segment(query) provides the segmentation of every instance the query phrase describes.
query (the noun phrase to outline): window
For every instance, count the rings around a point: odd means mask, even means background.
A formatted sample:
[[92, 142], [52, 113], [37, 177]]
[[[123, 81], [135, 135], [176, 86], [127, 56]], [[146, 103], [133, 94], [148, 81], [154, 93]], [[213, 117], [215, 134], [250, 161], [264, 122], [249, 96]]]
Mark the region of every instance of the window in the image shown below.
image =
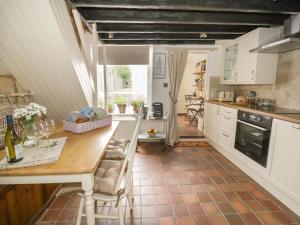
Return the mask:
[[139, 104], [143, 102], [146, 104], [147, 96], [147, 85], [148, 65], [107, 65], [107, 92], [108, 112], [117, 114], [119, 113], [134, 114], [134, 109], [132, 105], [133, 102]]
[[141, 104], [143, 101], [145, 105], [147, 100], [148, 86], [149, 50], [149, 46], [106, 46], [108, 45], [99, 47], [99, 49], [97, 86], [98, 104], [102, 107], [106, 108], [109, 113], [117, 114], [121, 113], [130, 114], [134, 114], [134, 108], [131, 103]]

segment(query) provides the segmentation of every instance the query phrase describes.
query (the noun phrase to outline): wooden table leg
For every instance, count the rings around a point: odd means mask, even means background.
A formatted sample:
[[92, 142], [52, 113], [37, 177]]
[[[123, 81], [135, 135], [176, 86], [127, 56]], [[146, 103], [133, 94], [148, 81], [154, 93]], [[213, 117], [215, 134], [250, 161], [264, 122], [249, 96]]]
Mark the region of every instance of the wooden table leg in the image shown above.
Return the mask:
[[95, 225], [95, 211], [93, 195], [94, 179], [94, 175], [92, 174], [89, 174], [85, 175], [83, 180], [82, 183], [82, 189], [84, 190], [85, 198], [86, 217], [87, 221], [87, 225]]

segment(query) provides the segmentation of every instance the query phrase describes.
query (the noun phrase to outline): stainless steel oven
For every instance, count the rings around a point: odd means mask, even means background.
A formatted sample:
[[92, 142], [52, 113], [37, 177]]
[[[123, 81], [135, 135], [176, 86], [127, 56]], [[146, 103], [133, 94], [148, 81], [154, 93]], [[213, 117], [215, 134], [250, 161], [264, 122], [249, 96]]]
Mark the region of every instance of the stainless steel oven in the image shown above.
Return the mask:
[[273, 118], [271, 117], [261, 115], [242, 111], [238, 111], [238, 116], [236, 132], [235, 145], [235, 149], [241, 152], [258, 163], [264, 167], [266, 167], [267, 163], [268, 152], [272, 123]]

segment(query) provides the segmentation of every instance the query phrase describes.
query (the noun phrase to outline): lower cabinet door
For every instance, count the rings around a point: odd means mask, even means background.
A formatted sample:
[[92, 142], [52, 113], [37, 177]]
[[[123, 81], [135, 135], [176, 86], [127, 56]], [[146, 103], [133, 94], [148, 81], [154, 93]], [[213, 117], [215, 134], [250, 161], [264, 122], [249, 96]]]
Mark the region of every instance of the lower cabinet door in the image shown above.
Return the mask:
[[210, 139], [215, 142], [217, 141], [219, 125], [219, 109], [218, 105], [208, 103], [205, 107], [205, 113], [204, 130], [204, 134]]
[[232, 148], [232, 135], [226, 131], [221, 130], [218, 136], [217, 143], [220, 146], [224, 149], [228, 151]]
[[233, 143], [235, 135], [235, 131], [234, 129], [236, 121], [235, 119], [229, 116], [225, 115], [220, 115], [220, 124], [219, 124], [217, 144], [227, 151], [231, 151], [229, 150], [233, 149]]
[[276, 182], [285, 188], [292, 193], [300, 200], [300, 137], [300, 125], [295, 124], [286, 122], [285, 121], [275, 120], [273, 126], [275, 128], [271, 131], [275, 133], [274, 138], [271, 142], [271, 146], [273, 153], [270, 175]]

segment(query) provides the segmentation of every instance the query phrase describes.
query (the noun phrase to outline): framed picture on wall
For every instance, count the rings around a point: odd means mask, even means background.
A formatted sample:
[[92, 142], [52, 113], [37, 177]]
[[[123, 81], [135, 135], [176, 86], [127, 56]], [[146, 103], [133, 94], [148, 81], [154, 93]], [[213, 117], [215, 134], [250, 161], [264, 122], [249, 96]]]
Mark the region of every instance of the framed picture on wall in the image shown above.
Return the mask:
[[166, 53], [154, 53], [153, 66], [153, 78], [156, 79], [165, 79], [166, 61]]

